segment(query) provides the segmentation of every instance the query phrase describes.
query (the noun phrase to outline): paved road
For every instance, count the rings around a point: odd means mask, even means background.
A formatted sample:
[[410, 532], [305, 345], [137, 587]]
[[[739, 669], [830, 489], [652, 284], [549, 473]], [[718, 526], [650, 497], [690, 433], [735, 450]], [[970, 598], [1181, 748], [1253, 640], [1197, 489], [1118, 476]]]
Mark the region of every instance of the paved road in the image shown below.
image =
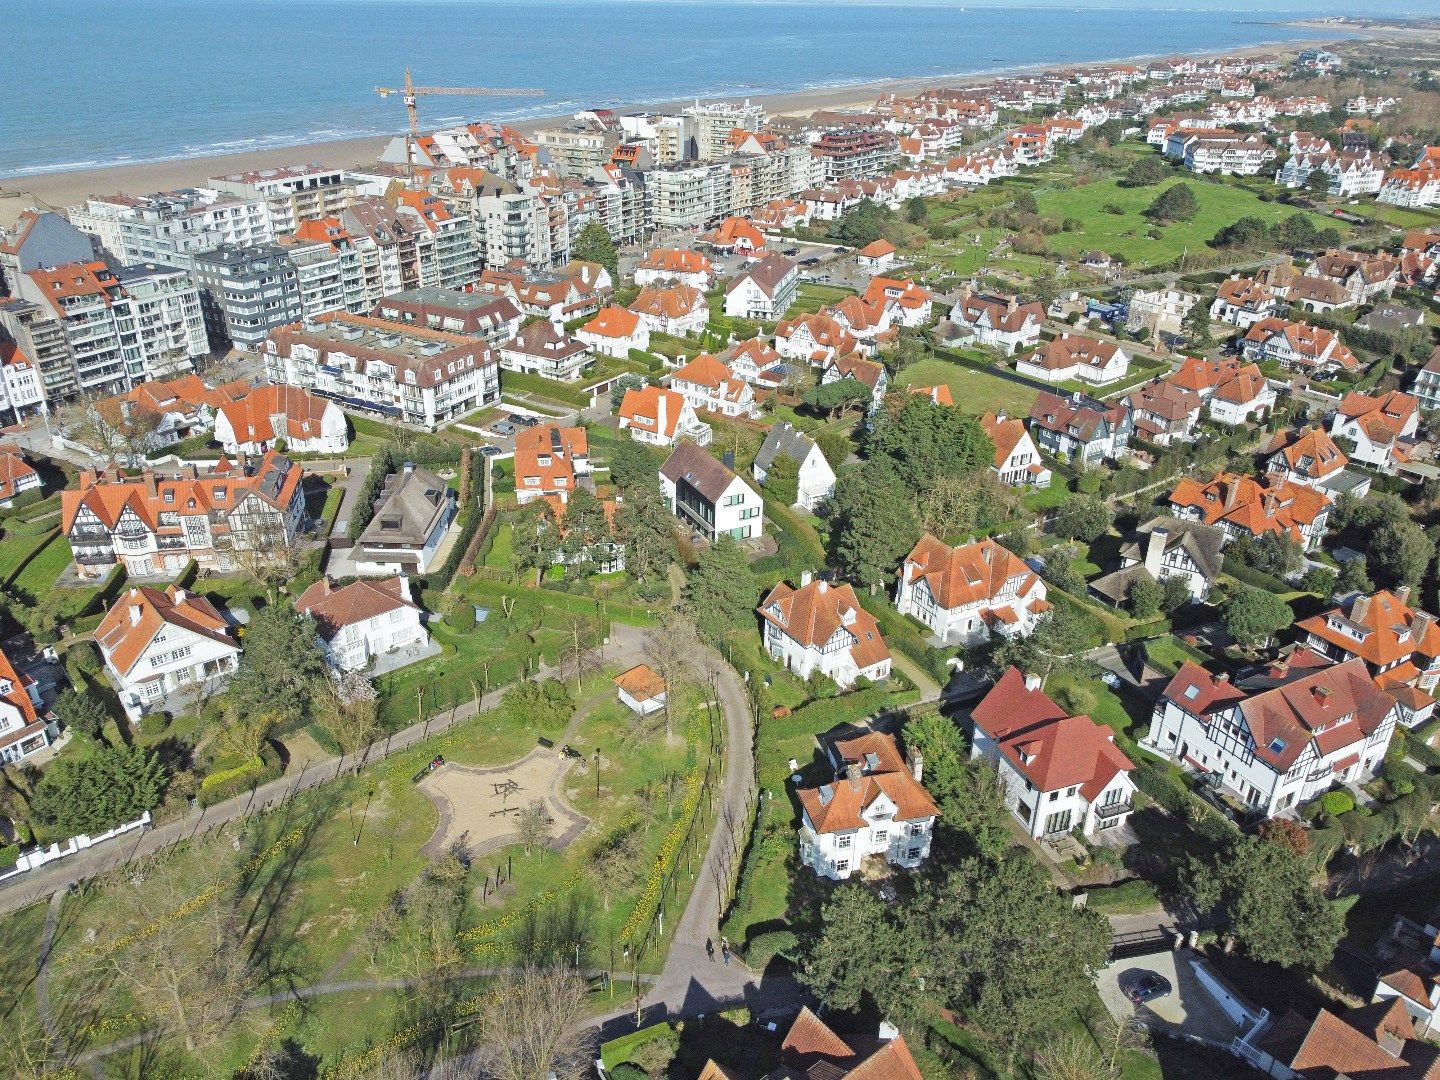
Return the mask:
[[[272, 781], [248, 793], [147, 830], [92, 847], [18, 876], [0, 886], [0, 917], [136, 858], [147, 856], [215, 827], [232, 822], [284, 801], [294, 794], [331, 781], [343, 773], [408, 748], [460, 721], [497, 706], [509, 689], [508, 685], [483, 696], [478, 707], [474, 701], [406, 728], [354, 754], [317, 760], [299, 773]], [[604, 659], [637, 662], [643, 658], [645, 630], [615, 623]]]

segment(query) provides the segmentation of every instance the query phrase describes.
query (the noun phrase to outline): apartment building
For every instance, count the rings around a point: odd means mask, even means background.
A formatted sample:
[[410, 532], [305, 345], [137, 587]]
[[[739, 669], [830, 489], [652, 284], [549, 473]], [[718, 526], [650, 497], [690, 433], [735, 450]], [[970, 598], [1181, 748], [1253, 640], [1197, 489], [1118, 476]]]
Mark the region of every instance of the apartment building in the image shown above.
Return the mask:
[[58, 403], [77, 393], [79, 389], [78, 374], [66, 336], [63, 319], [49, 302], [37, 303], [13, 296], [0, 299], [0, 339], [12, 342], [19, 353], [31, 360], [38, 367], [43, 397], [47, 402]]
[[696, 103], [682, 109], [681, 113], [693, 126], [696, 157], [703, 162], [725, 159], [730, 153], [730, 135], [735, 128], [751, 131], [762, 129], [766, 122], [766, 114], [761, 104], [753, 104], [747, 99], [743, 103], [729, 102]]
[[270, 381], [302, 387], [347, 406], [431, 429], [499, 400], [498, 364], [492, 350], [482, 339], [349, 313], [329, 315], [278, 329], [267, 338], [263, 352]]
[[311, 163], [235, 173], [212, 178], [209, 182], [212, 188], [248, 201], [264, 200], [273, 235], [278, 236], [294, 232], [302, 221], [317, 220], [340, 213], [355, 194], [355, 186], [346, 180], [344, 170]]
[[141, 381], [171, 377], [192, 369], [194, 358], [208, 354], [209, 346], [199, 294], [185, 270], [152, 264], [121, 267], [113, 271], [99, 261], [31, 271], [21, 282], [21, 299], [49, 306], [49, 315], [61, 323], [76, 375], [77, 391], [116, 394]]
[[305, 315], [296, 269], [286, 250], [275, 243], [245, 247], [226, 246], [195, 255], [193, 277], [199, 289], [206, 326], [211, 341], [220, 347], [228, 343], [239, 349], [257, 351], [272, 330], [300, 319]]
[[888, 170], [898, 159], [898, 148], [894, 134], [882, 129], [861, 127], [825, 131], [810, 147], [811, 154], [817, 163], [817, 171], [822, 183], [832, 184], [842, 180], [858, 180], [879, 176]]
[[25, 418], [44, 410], [46, 399], [42, 373], [37, 363], [23, 351], [17, 342], [0, 329], [0, 427], [6, 420], [18, 424]]
[[30, 209], [20, 213], [13, 227], [8, 230], [0, 229], [0, 281], [11, 294], [18, 294], [21, 278], [30, 271], [76, 262], [91, 262], [96, 256], [93, 237], [80, 231], [57, 213]]
[[728, 161], [685, 162], [649, 170], [645, 176], [654, 228], [662, 229], [689, 229], [722, 219], [736, 211], [733, 201], [731, 168]]
[[435, 286], [427, 286], [390, 295], [381, 300], [370, 314], [379, 319], [481, 338], [497, 349], [518, 334], [523, 320], [521, 311], [511, 298]]
[[188, 188], [142, 196], [119, 195], [89, 198], [84, 205], [69, 207], [67, 213], [73, 226], [95, 237], [120, 261], [162, 263], [190, 270], [195, 255], [226, 245], [247, 246], [271, 242], [275, 236], [267, 203], [262, 198], [244, 198], [210, 188]]

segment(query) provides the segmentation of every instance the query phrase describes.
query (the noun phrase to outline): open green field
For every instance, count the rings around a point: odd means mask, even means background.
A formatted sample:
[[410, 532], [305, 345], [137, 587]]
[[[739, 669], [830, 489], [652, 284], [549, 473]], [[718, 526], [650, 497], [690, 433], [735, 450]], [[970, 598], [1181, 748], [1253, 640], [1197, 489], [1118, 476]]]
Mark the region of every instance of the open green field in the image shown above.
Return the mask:
[[988, 411], [1002, 411], [1011, 416], [1028, 417], [1036, 396], [1035, 390], [999, 377], [959, 366], [937, 357], [929, 357], [906, 367], [898, 373], [896, 381], [901, 386], [923, 386], [948, 385], [957, 407], [966, 412], [978, 414]]
[[[1272, 224], [1301, 211], [1277, 202], [1265, 202], [1245, 189], [1195, 176], [1147, 187], [1125, 188], [1111, 180], [1063, 190], [1037, 190], [1036, 200], [1042, 214], [1079, 219], [1081, 228], [1047, 237], [1052, 251], [1071, 256], [1090, 249], [1100, 249], [1134, 267], [1169, 263], [1186, 251], [1205, 251], [1207, 242], [1222, 228], [1245, 216], [1254, 216]], [[1157, 226], [1142, 214], [1161, 192], [1178, 182], [1189, 184], [1200, 207], [1192, 220]], [[1309, 213], [1317, 228], [1335, 227], [1346, 233], [1349, 227], [1336, 220]], [[1106, 209], [1107, 205], [1121, 211], [1117, 214]]]

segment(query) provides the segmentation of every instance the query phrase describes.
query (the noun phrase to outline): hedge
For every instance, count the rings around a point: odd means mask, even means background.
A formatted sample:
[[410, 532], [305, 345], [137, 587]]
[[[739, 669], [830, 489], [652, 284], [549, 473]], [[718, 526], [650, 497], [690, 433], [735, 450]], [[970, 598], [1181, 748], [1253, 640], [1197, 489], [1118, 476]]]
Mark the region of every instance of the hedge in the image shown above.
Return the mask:
[[1223, 573], [1242, 583], [1270, 592], [1282, 595], [1297, 591], [1296, 587], [1272, 575], [1235, 561], [1227, 560]]
[[242, 765], [214, 772], [202, 779], [197, 796], [198, 802], [203, 806], [208, 807], [254, 789], [283, 775], [283, 766], [274, 750], [266, 745], [258, 755]]
[[0, 870], [7, 870], [14, 866], [18, 860], [20, 853], [20, 848], [18, 844], [8, 844], [0, 848]]
[[458, 515], [460, 526], [459, 531], [443, 565], [427, 574], [426, 586], [443, 592], [453, 579], [484, 517], [484, 480], [485, 456], [468, 450], [462, 457], [462, 469], [468, 462], [469, 474], [462, 484], [463, 495]]
[[773, 930], [758, 935], [746, 943], [744, 956], [747, 965], [753, 969], [764, 969], [776, 955], [793, 961], [798, 944], [798, 937], [794, 932], [787, 930]]
[[590, 396], [577, 387], [529, 373], [501, 370], [501, 386], [502, 392], [506, 390], [516, 391], [563, 403], [582, 410], [590, 405]]
[[1137, 878], [1111, 885], [1089, 888], [1086, 907], [1104, 914], [1132, 914], [1144, 912], [1158, 906], [1160, 902], [1154, 885], [1150, 882]]

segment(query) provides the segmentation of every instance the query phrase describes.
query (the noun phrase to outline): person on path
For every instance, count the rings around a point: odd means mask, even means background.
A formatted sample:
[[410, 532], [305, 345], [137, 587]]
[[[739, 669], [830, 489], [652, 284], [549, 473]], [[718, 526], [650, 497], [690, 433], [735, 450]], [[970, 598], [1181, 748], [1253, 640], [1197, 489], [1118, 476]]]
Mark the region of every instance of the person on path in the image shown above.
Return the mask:
[[707, 937], [705, 945], [707, 956], [710, 962], [714, 961], [715, 950], [713, 940]]
[[729, 965], [730, 957], [730, 948], [727, 938], [722, 937], [721, 942], [721, 950], [724, 963], [727, 967]]

